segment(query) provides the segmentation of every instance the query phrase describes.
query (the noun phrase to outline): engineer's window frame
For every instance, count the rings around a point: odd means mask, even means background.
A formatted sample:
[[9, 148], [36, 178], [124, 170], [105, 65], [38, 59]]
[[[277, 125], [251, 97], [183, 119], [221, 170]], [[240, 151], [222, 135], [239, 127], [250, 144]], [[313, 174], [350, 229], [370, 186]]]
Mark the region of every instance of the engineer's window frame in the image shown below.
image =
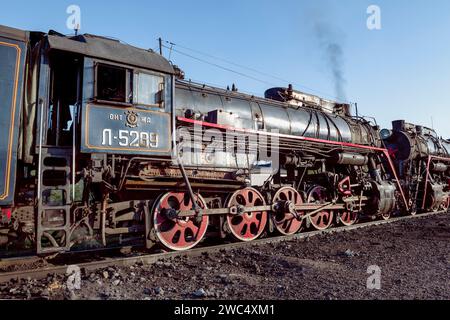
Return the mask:
[[[133, 93], [133, 104], [143, 106], [150, 107], [154, 107], [162, 109], [166, 108], [165, 107], [165, 79], [164, 75], [150, 72], [146, 71], [138, 70], [134, 72], [133, 83], [134, 88]], [[151, 78], [155, 79], [157, 81], [157, 90], [150, 91], [151, 96], [154, 97], [154, 101], [148, 101], [149, 96], [146, 96], [147, 100], [141, 100], [140, 93], [142, 78], [143, 75], [147, 80]], [[151, 90], [156, 88], [155, 86], [147, 89]]]
[[[133, 99], [132, 87], [133, 85], [133, 71], [125, 66], [101, 62], [95, 62], [95, 70], [94, 93], [94, 98], [96, 101], [111, 104], [115, 104], [131, 106], [133, 103], [132, 99]], [[123, 71], [124, 73], [125, 96], [123, 101], [105, 99], [104, 97], [99, 97], [99, 92], [98, 92], [100, 80], [99, 77], [99, 67], [104, 67], [112, 69], [117, 69]]]

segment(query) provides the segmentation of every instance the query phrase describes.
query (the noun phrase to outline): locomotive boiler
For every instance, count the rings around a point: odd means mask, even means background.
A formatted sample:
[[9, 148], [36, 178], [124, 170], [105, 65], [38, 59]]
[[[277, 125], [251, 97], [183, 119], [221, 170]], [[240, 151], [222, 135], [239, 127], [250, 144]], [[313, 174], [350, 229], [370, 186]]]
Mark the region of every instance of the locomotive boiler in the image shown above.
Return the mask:
[[[212, 237], [249, 241], [274, 234], [291, 235], [309, 228], [323, 230], [338, 224], [350, 226], [363, 217], [389, 219], [392, 214], [406, 214], [445, 208], [448, 192], [448, 141], [438, 140], [423, 127], [419, 134], [404, 127], [384, 132], [382, 140], [378, 125], [351, 113], [350, 106], [294, 90], [292, 86], [269, 89], [263, 98], [182, 80], [180, 69], [155, 52], [141, 49], [104, 37], [89, 35], [66, 36], [55, 32], [29, 32], [0, 26], [0, 101], [2, 130], [0, 149], [0, 252], [9, 254], [28, 249], [42, 255], [78, 250], [140, 244], [147, 248], [158, 246], [171, 250], [187, 250]], [[419, 202], [421, 193], [425, 201], [419, 209], [415, 204]], [[420, 167], [406, 166], [406, 162], [418, 162]], [[431, 173], [416, 178], [423, 168]]]

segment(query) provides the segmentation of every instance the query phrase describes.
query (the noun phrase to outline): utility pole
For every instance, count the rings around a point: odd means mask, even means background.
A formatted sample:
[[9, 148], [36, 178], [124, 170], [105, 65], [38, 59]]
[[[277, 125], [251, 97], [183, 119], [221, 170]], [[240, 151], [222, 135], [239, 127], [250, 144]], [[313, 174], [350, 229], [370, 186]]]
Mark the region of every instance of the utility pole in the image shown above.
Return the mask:
[[160, 54], [162, 57], [163, 53], [162, 38], [161, 37], [157, 40], [159, 41], [159, 46]]

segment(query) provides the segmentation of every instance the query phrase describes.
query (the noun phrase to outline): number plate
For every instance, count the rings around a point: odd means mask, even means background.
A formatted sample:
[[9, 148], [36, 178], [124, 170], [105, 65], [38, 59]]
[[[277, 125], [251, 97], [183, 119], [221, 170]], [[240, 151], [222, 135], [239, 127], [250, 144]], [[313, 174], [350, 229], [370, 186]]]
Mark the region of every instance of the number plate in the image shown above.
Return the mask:
[[86, 105], [83, 111], [82, 144], [81, 152], [100, 152], [120, 154], [170, 154], [171, 144], [171, 114], [130, 108], [123, 108], [93, 105]]

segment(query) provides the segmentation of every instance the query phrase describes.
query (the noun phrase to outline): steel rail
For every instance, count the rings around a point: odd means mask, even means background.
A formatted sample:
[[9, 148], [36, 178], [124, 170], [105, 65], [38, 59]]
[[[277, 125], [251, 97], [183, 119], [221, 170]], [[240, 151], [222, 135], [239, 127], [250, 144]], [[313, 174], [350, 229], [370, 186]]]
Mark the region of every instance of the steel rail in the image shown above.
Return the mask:
[[[168, 259], [172, 259], [178, 257], [196, 257], [201, 256], [206, 253], [225, 251], [267, 244], [284, 242], [304, 239], [314, 237], [319, 235], [332, 234], [382, 225], [419, 218], [424, 218], [448, 213], [444, 211], [440, 211], [408, 216], [397, 217], [386, 220], [381, 220], [373, 221], [347, 226], [337, 227], [322, 231], [311, 231], [288, 236], [278, 236], [260, 239], [250, 242], [240, 242], [209, 246], [201, 247], [186, 251], [151, 254], [129, 257], [112, 258], [91, 262], [75, 264], [82, 270], [86, 272], [92, 272], [104, 268], [115, 266], [124, 267], [134, 265], [138, 263], [145, 265], [150, 265]], [[0, 283], [6, 283], [12, 280], [23, 279], [41, 279], [46, 277], [50, 274], [55, 274], [62, 275], [66, 273], [70, 265], [59, 265], [51, 266], [43, 268], [31, 270], [24, 270], [4, 273], [0, 273]]]

